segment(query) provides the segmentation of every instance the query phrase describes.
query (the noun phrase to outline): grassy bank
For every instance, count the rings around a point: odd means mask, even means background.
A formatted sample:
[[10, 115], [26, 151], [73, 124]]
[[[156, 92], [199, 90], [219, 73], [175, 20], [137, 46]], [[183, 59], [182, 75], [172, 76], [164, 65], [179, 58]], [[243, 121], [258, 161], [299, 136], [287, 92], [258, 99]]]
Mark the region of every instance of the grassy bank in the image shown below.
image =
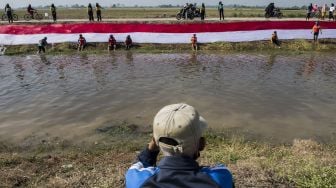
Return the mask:
[[[124, 187], [124, 173], [133, 162], [138, 152], [142, 150], [151, 136], [148, 132], [138, 133], [136, 125], [123, 125], [98, 129], [96, 131], [102, 138], [91, 143], [89, 141], [75, 144], [69, 141], [60, 138], [34, 139], [27, 139], [16, 145], [5, 143], [0, 144], [0, 187], [13, 187], [17, 186], [28, 187]], [[336, 178], [336, 145], [324, 145], [311, 140], [294, 140], [292, 144], [286, 145], [282, 144], [272, 145], [266, 143], [247, 141], [238, 136], [231, 136], [226, 132], [207, 132], [206, 136], [208, 144], [199, 161], [202, 165], [210, 165], [221, 163], [228, 165], [234, 175], [236, 187], [331, 187], [335, 186]]]
[[[331, 51], [336, 49], [336, 39], [321, 39], [319, 43], [315, 43], [309, 40], [290, 40], [282, 41], [281, 49], [276, 47], [268, 41], [247, 42], [233, 43], [225, 42], [221, 42], [205, 44], [199, 44], [199, 52], [211, 52], [216, 51], [225, 53], [226, 52], [239, 52], [243, 51], [258, 52], [270, 52], [274, 51], [278, 52], [297, 53], [311, 51], [315, 51], [326, 52]], [[132, 51], [142, 53], [179, 53], [184, 52], [191, 51], [191, 46], [188, 44], [135, 44], [131, 50]], [[76, 45], [75, 43], [64, 43], [60, 44], [55, 44], [47, 48], [47, 54], [57, 55], [62, 54], [72, 54], [77, 52]], [[37, 45], [17, 45], [15, 46], [8, 46], [6, 51], [6, 55], [17, 55], [36, 54], [37, 50]], [[107, 53], [107, 43], [89, 43], [83, 51], [78, 53], [97, 54], [103, 54]], [[120, 43], [117, 47], [116, 53], [119, 51], [125, 51], [124, 46]]]
[[[180, 11], [180, 8], [107, 8], [102, 10], [103, 19], [128, 18], [175, 18], [176, 14]], [[261, 8], [225, 8], [224, 15], [225, 13], [225, 17], [264, 17], [265, 11]], [[57, 11], [58, 19], [87, 19], [87, 8], [59, 8]], [[306, 10], [298, 10], [284, 9], [282, 10], [284, 17], [291, 18], [305, 18]], [[206, 16], [210, 18], [218, 17], [218, 12], [217, 8], [206, 8]], [[26, 10], [19, 9], [14, 12], [19, 16], [19, 20], [23, 20], [23, 16], [26, 14]], [[38, 11], [41, 13], [50, 13], [50, 9], [39, 9]]]

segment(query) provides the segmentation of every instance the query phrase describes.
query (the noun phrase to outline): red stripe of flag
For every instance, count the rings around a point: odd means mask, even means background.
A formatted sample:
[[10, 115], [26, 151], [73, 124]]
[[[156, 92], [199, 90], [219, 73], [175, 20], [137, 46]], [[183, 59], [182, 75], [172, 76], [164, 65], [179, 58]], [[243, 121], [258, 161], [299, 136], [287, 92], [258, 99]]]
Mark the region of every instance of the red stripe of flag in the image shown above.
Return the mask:
[[[124, 33], [141, 32], [164, 33], [191, 33], [214, 32], [244, 31], [265, 30], [277, 30], [281, 29], [286, 30], [309, 29], [313, 28], [314, 22], [298, 21], [253, 21], [249, 22], [240, 22], [218, 23], [212, 23], [170, 24], [155, 24], [133, 23], [91, 23], [69, 24], [52, 24], [30, 25], [0, 25], [0, 34], [39, 34], [56, 33], [60, 34], [83, 33]], [[324, 29], [336, 29], [336, 22], [320, 22], [321, 28]]]

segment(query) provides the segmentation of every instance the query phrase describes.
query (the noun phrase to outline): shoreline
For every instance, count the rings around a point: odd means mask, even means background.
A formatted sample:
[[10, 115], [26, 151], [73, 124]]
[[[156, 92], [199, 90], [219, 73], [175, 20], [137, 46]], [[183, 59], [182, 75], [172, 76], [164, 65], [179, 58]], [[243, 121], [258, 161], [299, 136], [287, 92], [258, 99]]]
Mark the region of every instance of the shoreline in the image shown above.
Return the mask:
[[[280, 52], [284, 52], [293, 54], [316, 51], [317, 52], [328, 52], [336, 50], [336, 39], [319, 39], [319, 43], [315, 43], [311, 40], [281, 40], [281, 50], [268, 41], [239, 42], [227, 42], [205, 43], [199, 44], [199, 49], [197, 52], [201, 53], [206, 52]], [[65, 55], [77, 53], [82, 54], [104, 54], [108, 53], [107, 48], [107, 43], [88, 43], [84, 51], [78, 52], [77, 50], [76, 43], [60, 43], [51, 45], [49, 45], [46, 50], [46, 55]], [[193, 52], [191, 48], [191, 44], [134, 44], [130, 51], [132, 52], [145, 53], [174, 53]], [[37, 50], [37, 45], [15, 45], [11, 46], [7, 46], [6, 51], [4, 55], [10, 56], [21, 55], [29, 55], [36, 54]], [[116, 52], [110, 51], [116, 53], [123, 51], [126, 51], [122, 43], [118, 43]]]
[[[29, 144], [15, 145], [9, 145], [0, 142], [0, 186], [20, 186], [27, 187], [31, 186], [64, 187], [86, 186], [91, 187], [124, 187], [124, 175], [126, 171], [134, 161], [137, 155], [145, 146], [151, 136], [150, 132], [138, 132], [133, 125], [123, 125], [107, 129], [96, 129], [102, 137], [99, 141], [92, 142], [88, 141], [75, 144], [57, 137], [51, 137], [41, 140], [37, 139]], [[229, 137], [224, 133], [214, 132], [210, 130], [205, 135], [207, 142], [206, 150], [201, 153], [201, 157], [198, 161], [203, 165], [213, 165], [217, 163], [226, 164], [233, 173], [237, 187], [255, 186], [272, 187], [276, 186], [291, 187], [331, 187], [336, 180], [336, 144], [322, 144], [313, 140], [295, 140], [290, 144], [270, 144], [265, 142], [247, 141], [243, 137], [231, 135]]]

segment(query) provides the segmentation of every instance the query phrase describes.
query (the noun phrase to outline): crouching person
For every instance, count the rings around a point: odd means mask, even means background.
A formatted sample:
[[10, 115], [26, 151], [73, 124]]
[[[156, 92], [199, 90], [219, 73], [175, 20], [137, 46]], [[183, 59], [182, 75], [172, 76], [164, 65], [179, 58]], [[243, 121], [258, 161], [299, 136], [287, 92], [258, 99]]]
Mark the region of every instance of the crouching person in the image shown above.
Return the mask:
[[272, 35], [271, 40], [272, 44], [278, 47], [278, 48], [282, 48], [280, 46], [280, 42], [278, 38], [277, 31], [274, 31]]
[[45, 53], [46, 50], [45, 49], [48, 44], [47, 41], [47, 37], [45, 37], [39, 41], [38, 46], [38, 53], [42, 53], [41, 52]]
[[82, 34], [79, 35], [78, 44], [78, 51], [83, 51], [84, 48], [86, 44], [86, 40], [83, 36]]
[[110, 35], [108, 43], [108, 51], [112, 51], [111, 50], [115, 51], [116, 49], [116, 40], [113, 35]]
[[125, 42], [126, 50], [129, 50], [131, 48], [132, 44], [133, 43], [130, 35], [129, 34], [126, 38]]
[[[138, 155], [138, 162], [132, 165], [126, 174], [126, 188], [151, 187], [169, 188], [173, 187], [194, 188], [200, 187], [205, 188], [229, 188], [234, 187], [232, 173], [223, 165], [219, 165], [212, 167], [207, 167], [199, 166], [196, 160], [200, 156], [200, 152], [204, 149], [206, 144], [205, 139], [202, 135], [207, 126], [206, 122], [193, 107], [186, 104], [174, 104], [163, 107], [156, 115], [153, 124], [153, 138], [146, 148]], [[156, 167], [157, 156], [161, 150], [163, 157]]]

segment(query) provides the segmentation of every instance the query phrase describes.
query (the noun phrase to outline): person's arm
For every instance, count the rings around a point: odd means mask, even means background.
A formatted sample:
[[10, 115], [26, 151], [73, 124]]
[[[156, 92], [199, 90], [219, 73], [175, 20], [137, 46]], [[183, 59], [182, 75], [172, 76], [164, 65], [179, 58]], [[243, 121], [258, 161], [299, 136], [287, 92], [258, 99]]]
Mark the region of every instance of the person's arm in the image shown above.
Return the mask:
[[153, 137], [151, 141], [148, 145], [137, 157], [139, 162], [143, 163], [145, 167], [154, 166], [156, 165], [157, 157], [160, 151], [158, 146], [156, 144], [154, 140], [154, 138]]
[[145, 149], [137, 156], [138, 162], [134, 164], [130, 167], [126, 173], [125, 182], [126, 180], [126, 187], [129, 188], [137, 188], [141, 186], [146, 180], [152, 176], [157, 172], [157, 168], [154, 167], [156, 163], [157, 157], [159, 153], [159, 148], [156, 144], [154, 140], [153, 138], [152, 140]]

